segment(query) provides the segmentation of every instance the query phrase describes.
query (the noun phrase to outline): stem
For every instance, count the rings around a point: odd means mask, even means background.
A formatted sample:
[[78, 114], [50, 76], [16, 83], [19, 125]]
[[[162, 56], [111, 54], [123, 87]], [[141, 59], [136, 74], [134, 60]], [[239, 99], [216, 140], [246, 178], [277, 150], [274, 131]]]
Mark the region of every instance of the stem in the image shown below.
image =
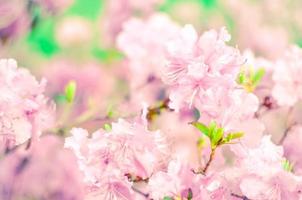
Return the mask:
[[168, 105], [170, 100], [167, 98], [168, 99], [164, 99], [159, 105], [153, 107], [149, 107], [148, 110], [147, 116], [146, 117], [149, 122], [152, 122], [155, 117], [159, 115], [160, 115], [163, 110], [168, 110], [172, 111], [172, 109], [170, 109]]
[[135, 192], [145, 197], [146, 198], [150, 197], [149, 196], [149, 194], [147, 193], [145, 193], [141, 191], [133, 186], [130, 188]]
[[200, 170], [196, 171], [193, 169], [192, 170], [193, 173], [196, 174], [201, 174], [205, 175], [210, 165], [214, 159], [215, 153], [215, 151], [217, 147], [213, 147], [215, 148], [211, 148], [211, 153], [209, 159], [206, 164], [204, 168]]
[[207, 171], [214, 158], [215, 154], [216, 146], [215, 148], [211, 148], [211, 152], [210, 157], [203, 170], [202, 169], [203, 174], [206, 174]]
[[252, 200], [246, 197], [247, 196], [239, 195], [234, 193], [230, 193], [232, 194], [230, 195], [239, 199], [246, 200]]
[[298, 122], [294, 122], [290, 125], [288, 125], [292, 114], [293, 113], [293, 109], [295, 108], [291, 107], [290, 107], [288, 112], [287, 119], [287, 128], [286, 128], [282, 137], [278, 143], [280, 145], [282, 145], [288, 134], [292, 127], [296, 125], [297, 123]]
[[282, 145], [287, 136], [289, 132], [292, 128], [292, 127], [296, 125], [298, 123], [293, 123], [292, 125], [286, 128], [282, 137], [278, 143], [278, 145]]

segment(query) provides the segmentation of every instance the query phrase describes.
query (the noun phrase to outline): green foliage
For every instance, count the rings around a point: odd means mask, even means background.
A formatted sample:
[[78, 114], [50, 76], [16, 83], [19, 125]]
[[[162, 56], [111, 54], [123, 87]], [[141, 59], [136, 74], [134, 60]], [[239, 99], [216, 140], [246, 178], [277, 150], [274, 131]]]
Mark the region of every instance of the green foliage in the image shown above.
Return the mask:
[[256, 86], [259, 84], [265, 73], [265, 72], [264, 68], [261, 68], [257, 70], [253, 77], [251, 77], [251, 79], [252, 83]]
[[92, 52], [91, 52], [94, 57], [101, 61], [105, 63], [111, 63], [113, 61], [117, 61], [122, 59], [123, 57], [122, 53], [115, 49], [102, 49], [98, 47], [94, 47], [96, 48], [92, 48]]
[[195, 127], [201, 132], [208, 137], [210, 137], [209, 134], [209, 130], [207, 126], [202, 123], [198, 122], [191, 122], [191, 124]]
[[49, 18], [47, 19], [40, 19], [37, 23], [36, 27], [28, 34], [27, 39], [28, 44], [35, 50], [45, 57], [49, 57], [53, 55], [59, 51], [59, 47], [54, 38], [54, 32], [55, 22], [53, 18]]
[[97, 0], [75, 0], [75, 3], [70, 7], [66, 13], [68, 15], [77, 15], [92, 20], [96, 20], [100, 13], [101, 7], [102, 9], [102, 3], [105, 1]]
[[285, 159], [284, 159], [282, 163], [282, 166], [284, 170], [288, 172], [292, 172], [293, 170], [293, 166], [292, 162], [291, 164], [289, 160]]
[[[208, 126], [200, 122], [191, 122], [192, 125], [196, 128], [204, 135], [210, 140], [212, 150], [213, 148], [214, 150], [217, 146], [229, 143], [234, 140], [241, 138], [244, 134], [241, 132], [228, 133], [225, 137], [224, 130], [223, 128], [218, 126], [216, 122], [212, 121]], [[203, 138], [201, 138], [198, 142], [198, 146], [202, 146], [200, 145], [204, 143]]]
[[199, 0], [200, 3], [203, 4], [204, 7], [209, 9], [213, 8], [217, 6], [217, 0]]
[[230, 133], [225, 137], [224, 137], [223, 141], [224, 143], [228, 143], [233, 140], [238, 139], [242, 137], [243, 137], [244, 133], [240, 132], [236, 132], [234, 133]]
[[104, 130], [109, 131], [113, 130], [112, 129], [111, 125], [106, 123], [105, 125], [104, 123]]
[[65, 87], [65, 97], [68, 103], [72, 103], [74, 100], [76, 92], [76, 82], [74, 81], [70, 81]]
[[162, 199], [164, 200], [173, 200], [173, 198], [167, 196]]
[[244, 69], [238, 74], [237, 79], [237, 83], [241, 85], [249, 92], [253, 92], [257, 86], [258, 86], [262, 79], [265, 74], [265, 69], [263, 68], [261, 68], [256, 71], [254, 70], [252, 66], [248, 66], [250, 67], [248, 69]]

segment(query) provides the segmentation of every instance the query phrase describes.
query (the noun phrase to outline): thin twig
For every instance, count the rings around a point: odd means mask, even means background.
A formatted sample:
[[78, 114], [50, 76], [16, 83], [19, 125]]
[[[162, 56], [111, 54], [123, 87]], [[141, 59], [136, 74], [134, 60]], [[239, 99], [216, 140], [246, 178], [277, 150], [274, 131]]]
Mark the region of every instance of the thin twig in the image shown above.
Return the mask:
[[145, 193], [141, 191], [133, 186], [131, 186], [131, 189], [135, 192], [143, 196], [147, 199], [148, 199], [149, 195], [148, 193]]
[[293, 107], [290, 107], [287, 115], [287, 128], [286, 128], [282, 137], [278, 143], [280, 145], [282, 145], [287, 136], [289, 132], [292, 128], [293, 127], [297, 124], [297, 122], [293, 122], [290, 126], [289, 123], [290, 119], [294, 109]]
[[211, 151], [211, 153], [209, 159], [206, 164], [204, 168], [202, 169], [197, 171], [193, 170], [191, 171], [195, 174], [201, 174], [205, 175], [210, 165], [214, 159], [216, 148], [212, 148]]
[[246, 197], [247, 196], [239, 195], [234, 193], [230, 193], [232, 194], [230, 195], [239, 199], [246, 200], [252, 200]]
[[211, 152], [210, 157], [203, 170], [204, 175], [207, 171], [210, 165], [214, 159], [215, 153], [216, 148], [212, 148], [214, 149], [211, 149]]
[[282, 145], [287, 136], [289, 132], [297, 123], [295, 121], [292, 125], [286, 128], [282, 137], [278, 143], [278, 145]]

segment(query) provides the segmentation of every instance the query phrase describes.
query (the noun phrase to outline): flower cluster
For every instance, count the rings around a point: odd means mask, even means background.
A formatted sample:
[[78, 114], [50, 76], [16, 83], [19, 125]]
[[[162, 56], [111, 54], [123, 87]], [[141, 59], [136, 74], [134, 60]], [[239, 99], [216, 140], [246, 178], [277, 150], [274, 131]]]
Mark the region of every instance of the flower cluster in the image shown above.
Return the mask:
[[[32, 71], [46, 76], [40, 82], [25, 68], [20, 68], [14, 59], [0, 59], [0, 200], [99, 200], [237, 200], [302, 200], [302, 114], [302, 49], [297, 46], [290, 46], [274, 60], [255, 56], [259, 53], [249, 49], [242, 52], [231, 43], [231, 37], [226, 28], [212, 29], [201, 34], [191, 25], [181, 26], [162, 13], [152, 14], [155, 5], [163, 1], [157, 0], [142, 1], [138, 0], [112, 0], [107, 5], [107, 13], [117, 24], [110, 24], [115, 47], [112, 52], [118, 59], [113, 59], [98, 47], [92, 49], [93, 54], [109, 57], [107, 62], [100, 63], [95, 59], [87, 61], [82, 54], [86, 49], [70, 48], [70, 56], [77, 55], [74, 61], [58, 57], [43, 69]], [[63, 48], [74, 47], [93, 38], [89, 30], [83, 30], [83, 36], [72, 33], [87, 26], [86, 21], [63, 22], [64, 31], [57, 37], [71, 39], [59, 47]], [[69, 5], [70, 1], [37, 1], [32, 2], [54, 11]], [[146, 12], [142, 17], [129, 15], [133, 10]], [[111, 17], [124, 6], [126, 11], [116, 18]], [[0, 39], [2, 30], [0, 26]]]
[[52, 126], [54, 122], [54, 112], [55, 108], [53, 103], [49, 102], [48, 98], [43, 94], [47, 80], [43, 79], [39, 83], [29, 72], [29, 71], [23, 68], [18, 68], [15, 60], [9, 59], [2, 59], [0, 62], [0, 92], [1, 90], [0, 99], [0, 133], [2, 140], [10, 146], [13, 144], [18, 145], [27, 141], [28, 139], [36, 137], [41, 134], [42, 131]]
[[300, 100], [302, 99], [301, 77], [302, 71], [302, 60], [301, 62], [302, 54], [302, 50], [298, 47], [294, 46], [285, 54], [284, 58], [277, 61], [273, 75], [273, 79], [275, 83], [275, 85], [272, 91], [272, 95], [276, 100], [279, 105], [284, 106], [292, 106]]
[[199, 38], [193, 26], [187, 25], [181, 31], [176, 39], [169, 41], [167, 49], [168, 51], [168, 62], [163, 76], [163, 80], [172, 87], [170, 95], [171, 103], [171, 107], [177, 110], [186, 105], [193, 106], [200, 108], [203, 103], [202, 100], [211, 95], [207, 93], [215, 93], [225, 88], [229, 88], [234, 87], [235, 81], [240, 66], [244, 62], [238, 50], [224, 44], [231, 39], [225, 28], [222, 28], [218, 33], [214, 30], [206, 32]]
[[124, 199], [122, 198], [130, 199], [134, 198], [136, 194], [131, 189], [132, 182], [144, 180], [148, 178], [157, 170], [163, 167], [164, 161], [168, 154], [165, 141], [160, 132], [151, 132], [147, 130], [145, 126], [139, 123], [130, 123], [120, 118], [117, 123], [112, 123], [111, 131], [100, 130], [94, 133], [90, 138], [86, 130], [79, 128], [75, 128], [71, 130], [72, 136], [67, 138], [65, 142], [65, 147], [72, 149], [77, 157], [80, 168], [85, 176], [84, 180], [91, 193], [94, 198], [100, 198], [104, 199], [111, 198]]

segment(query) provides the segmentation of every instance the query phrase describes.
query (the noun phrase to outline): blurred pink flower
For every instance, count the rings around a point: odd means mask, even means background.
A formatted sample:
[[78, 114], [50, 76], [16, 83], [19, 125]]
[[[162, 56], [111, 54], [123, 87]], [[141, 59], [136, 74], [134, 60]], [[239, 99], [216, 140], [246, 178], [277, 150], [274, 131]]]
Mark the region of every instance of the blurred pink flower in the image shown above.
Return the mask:
[[141, 104], [141, 102], [147, 102], [149, 105], [165, 97], [160, 94], [164, 91], [162, 83], [160, 79], [161, 74], [166, 61], [165, 57], [166, 53], [166, 43], [173, 38], [177, 36], [177, 34], [180, 30], [180, 27], [175, 23], [165, 14], [158, 13], [152, 15], [144, 20], [137, 18], [131, 18], [123, 24], [123, 29], [117, 38], [117, 46], [126, 56], [127, 60], [126, 65], [129, 74], [127, 78], [130, 84], [130, 89], [131, 101], [135, 104]]
[[44, 9], [50, 12], [59, 12], [68, 8], [73, 2], [74, 4], [74, 0], [33, 0], [36, 2], [41, 5]]
[[[47, 65], [43, 68], [42, 75], [48, 79], [47, 92], [53, 98], [64, 93], [65, 86], [71, 81], [75, 81], [77, 89], [76, 88], [75, 107], [75, 112], [74, 114], [78, 116], [82, 113], [90, 109], [92, 109], [97, 112], [98, 110], [106, 108], [106, 103], [108, 103], [108, 98], [109, 94], [111, 94], [114, 82], [111, 75], [99, 65], [93, 62], [85, 64], [77, 64], [73, 62], [62, 60], [56, 60]], [[61, 111], [60, 106], [58, 103], [58, 110]]]
[[46, 85], [46, 80], [42, 79], [40, 83], [33, 77], [27, 69], [17, 67], [16, 61], [11, 59], [2, 59], [0, 62], [0, 125], [1, 123], [0, 132], [4, 135], [13, 135], [16, 145], [23, 143], [35, 134], [40, 135], [42, 131], [52, 126], [54, 122], [54, 114], [55, 108], [53, 103], [49, 102], [48, 98], [44, 94], [44, 89]]
[[272, 91], [272, 95], [280, 106], [293, 106], [297, 102], [302, 99], [302, 83], [301, 79], [302, 73], [302, 50], [296, 46], [292, 46], [286, 53], [283, 58], [280, 58], [277, 62], [273, 74], [273, 80], [275, 84]]
[[302, 126], [300, 125], [299, 125], [291, 128], [291, 129], [288, 133], [286, 139], [285, 139], [283, 144], [285, 153], [285, 155], [288, 159], [293, 165], [295, 173], [302, 175], [302, 162], [301, 157], [302, 149], [301, 145], [302, 137]]
[[119, 35], [117, 39], [117, 44], [124, 54], [125, 53], [129, 62], [129, 67], [132, 73], [136, 78], [130, 81], [136, 81], [140, 84], [146, 83], [149, 77], [152, 76], [159, 78], [163, 67], [166, 61], [165, 58], [166, 51], [165, 46], [168, 41], [175, 38], [180, 29], [180, 27], [176, 24], [166, 15], [157, 13], [151, 16], [146, 20], [142, 20], [137, 18], [132, 18], [124, 23], [122, 32]]
[[0, 160], [0, 198], [8, 200], [19, 199], [45, 199], [54, 200], [58, 199], [67, 200], [82, 200], [84, 193], [80, 172], [77, 167], [75, 158], [69, 150], [62, 149], [62, 145], [59, 139], [53, 136], [46, 136], [36, 143], [35, 147], [26, 152], [21, 148], [13, 151]]
[[[283, 8], [287, 6], [288, 1], [272, 0], [264, 1], [260, 3], [255, 3], [248, 1], [225, 0], [224, 3], [226, 8], [229, 9], [229, 12], [235, 20], [235, 28], [238, 44], [240, 49], [244, 49], [248, 48], [254, 50], [252, 51], [260, 55], [268, 58], [275, 59], [282, 55], [283, 52], [286, 48], [289, 42], [289, 34], [284, 30], [284, 26], [279, 24], [281, 20], [288, 20], [283, 18], [287, 14]], [[275, 14], [271, 13], [272, 9], [276, 9], [276, 7], [279, 7], [278, 11]], [[254, 20], [249, 20], [252, 18]]]
[[103, 36], [107, 39], [103, 41], [105, 42], [113, 44], [114, 44], [116, 38], [121, 31], [122, 29], [123, 23], [133, 16], [135, 16], [135, 12], [139, 12], [143, 15], [147, 16], [151, 14], [155, 9], [156, 6], [163, 2], [163, 0], [147, 0], [143, 1], [139, 0], [111, 0], [106, 2], [105, 7], [105, 13], [101, 21], [102, 27]]
[[[27, 1], [21, 0], [9, 0], [11, 1], [4, 0], [0, 0], [0, 13], [1, 17], [0, 22], [0, 38], [4, 43], [8, 39], [17, 37], [26, 32], [29, 27], [31, 23], [31, 20], [29, 15], [27, 11]], [[14, 10], [14, 12], [11, 11]]]
[[58, 41], [59, 45], [66, 48], [67, 47], [72, 47], [81, 45], [82, 46], [89, 43], [92, 39], [93, 34], [91, 30], [93, 28], [92, 27], [89, 21], [84, 18], [78, 17], [68, 17], [61, 21], [56, 28], [56, 40]]

